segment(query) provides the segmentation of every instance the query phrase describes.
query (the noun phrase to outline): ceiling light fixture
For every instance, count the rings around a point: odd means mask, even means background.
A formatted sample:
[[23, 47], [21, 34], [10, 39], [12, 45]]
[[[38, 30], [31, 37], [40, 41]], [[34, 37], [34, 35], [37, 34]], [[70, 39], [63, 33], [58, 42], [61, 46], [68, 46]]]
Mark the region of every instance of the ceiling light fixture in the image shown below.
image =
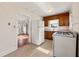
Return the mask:
[[52, 11], [52, 9], [48, 9], [48, 12], [51, 13]]

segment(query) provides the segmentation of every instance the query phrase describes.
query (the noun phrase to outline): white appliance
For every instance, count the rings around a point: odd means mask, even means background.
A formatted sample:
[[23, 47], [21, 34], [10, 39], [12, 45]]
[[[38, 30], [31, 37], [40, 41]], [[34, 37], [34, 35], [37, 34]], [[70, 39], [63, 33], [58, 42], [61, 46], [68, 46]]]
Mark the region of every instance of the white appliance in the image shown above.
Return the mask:
[[38, 45], [42, 44], [44, 41], [44, 21], [40, 20], [33, 20], [32, 23], [32, 43]]
[[53, 36], [53, 41], [54, 47], [53, 45], [54, 49], [53, 51], [54, 55], [52, 56], [59, 57], [75, 57], [76, 55], [76, 33], [68, 32], [64, 32], [58, 31], [60, 32], [55, 32]]

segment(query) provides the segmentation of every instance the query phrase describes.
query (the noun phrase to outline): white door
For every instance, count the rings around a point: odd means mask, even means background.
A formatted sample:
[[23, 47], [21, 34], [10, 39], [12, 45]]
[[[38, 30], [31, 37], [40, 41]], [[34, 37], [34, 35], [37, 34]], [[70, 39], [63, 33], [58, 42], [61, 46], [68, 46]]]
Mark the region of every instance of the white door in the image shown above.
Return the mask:
[[40, 43], [39, 41], [40, 44], [44, 42], [45, 41], [44, 36], [44, 28], [40, 28], [39, 31], [39, 39]]
[[40, 21], [39, 32], [39, 36], [40, 44], [44, 42], [45, 41], [44, 36], [44, 21]]

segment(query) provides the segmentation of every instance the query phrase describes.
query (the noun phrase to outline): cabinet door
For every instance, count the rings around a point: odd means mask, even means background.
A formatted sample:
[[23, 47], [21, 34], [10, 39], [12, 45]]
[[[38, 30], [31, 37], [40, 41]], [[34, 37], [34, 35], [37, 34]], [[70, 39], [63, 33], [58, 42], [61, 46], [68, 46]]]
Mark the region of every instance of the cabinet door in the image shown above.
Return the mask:
[[62, 26], [69, 26], [69, 18], [67, 14], [66, 16], [62, 16], [64, 17], [59, 20], [59, 25]]
[[51, 31], [45, 31], [45, 39], [47, 39], [52, 40], [52, 36], [53, 32]]
[[59, 21], [59, 26], [63, 26], [63, 19], [62, 17]]
[[45, 35], [44, 33], [45, 36], [45, 39], [48, 39], [48, 31], [45, 31]]
[[50, 31], [49, 30], [48, 35], [49, 40], [52, 40], [52, 32]]

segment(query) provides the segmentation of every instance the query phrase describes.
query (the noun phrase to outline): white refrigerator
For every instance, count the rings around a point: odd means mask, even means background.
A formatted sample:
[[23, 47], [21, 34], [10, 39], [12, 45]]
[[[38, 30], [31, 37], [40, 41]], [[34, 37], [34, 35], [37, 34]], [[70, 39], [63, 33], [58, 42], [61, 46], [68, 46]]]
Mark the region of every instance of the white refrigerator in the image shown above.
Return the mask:
[[40, 20], [33, 20], [32, 23], [32, 43], [38, 45], [42, 44], [45, 40], [44, 39], [44, 21]]

